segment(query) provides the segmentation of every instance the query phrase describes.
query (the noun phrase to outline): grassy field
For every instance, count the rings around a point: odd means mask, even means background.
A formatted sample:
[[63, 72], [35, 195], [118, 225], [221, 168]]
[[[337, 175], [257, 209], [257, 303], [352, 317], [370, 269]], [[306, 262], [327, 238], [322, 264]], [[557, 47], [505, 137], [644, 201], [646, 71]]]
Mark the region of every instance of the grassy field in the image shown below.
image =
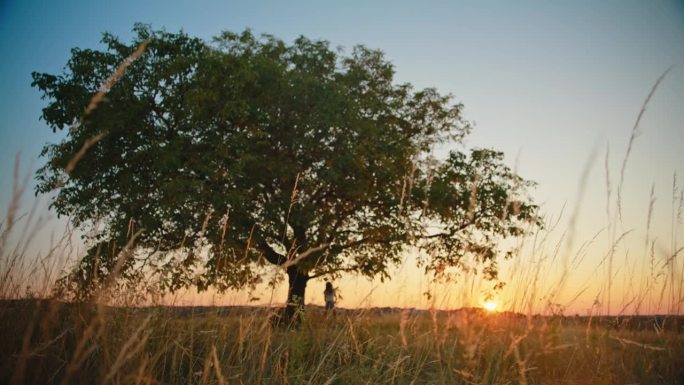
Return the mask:
[[170, 307], [122, 308], [66, 304], [53, 301], [19, 300], [3, 301], [0, 310], [1, 356], [0, 384], [243, 384], [258, 383], [281, 384], [668, 384], [684, 384], [684, 317], [587, 318], [583, 317], [527, 317], [511, 313], [491, 314], [478, 309], [454, 311], [412, 311], [396, 309], [340, 310], [328, 316], [319, 307], [307, 307], [303, 324], [296, 331], [272, 327], [268, 319], [275, 309], [257, 308], [174, 308]]

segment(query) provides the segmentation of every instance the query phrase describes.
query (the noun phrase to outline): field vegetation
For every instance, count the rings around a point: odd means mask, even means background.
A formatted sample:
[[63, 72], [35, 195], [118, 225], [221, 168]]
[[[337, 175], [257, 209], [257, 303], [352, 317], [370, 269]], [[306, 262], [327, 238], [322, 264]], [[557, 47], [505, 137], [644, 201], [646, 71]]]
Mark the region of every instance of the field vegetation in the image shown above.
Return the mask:
[[679, 384], [684, 380], [684, 337], [681, 317], [529, 317], [512, 313], [489, 313], [477, 307], [452, 311], [415, 311], [396, 309], [338, 310], [332, 315], [317, 307], [307, 307], [304, 320], [298, 329], [274, 328], [269, 320], [275, 309], [250, 307], [240, 308], [116, 307], [68, 304], [50, 300], [3, 301], [0, 311], [2, 337], [0, 383], [20, 384], [249, 384], [254, 383], [293, 384]]

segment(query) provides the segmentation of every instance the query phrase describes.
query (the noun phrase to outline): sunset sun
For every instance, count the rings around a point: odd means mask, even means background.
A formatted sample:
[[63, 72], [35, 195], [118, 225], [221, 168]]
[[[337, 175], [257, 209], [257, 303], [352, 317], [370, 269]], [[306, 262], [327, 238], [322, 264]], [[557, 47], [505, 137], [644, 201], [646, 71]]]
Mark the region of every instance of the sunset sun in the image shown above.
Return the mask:
[[498, 306], [497, 302], [494, 300], [488, 300], [484, 302], [483, 303], [482, 305], [484, 309], [485, 309], [489, 312], [494, 312], [497, 310]]

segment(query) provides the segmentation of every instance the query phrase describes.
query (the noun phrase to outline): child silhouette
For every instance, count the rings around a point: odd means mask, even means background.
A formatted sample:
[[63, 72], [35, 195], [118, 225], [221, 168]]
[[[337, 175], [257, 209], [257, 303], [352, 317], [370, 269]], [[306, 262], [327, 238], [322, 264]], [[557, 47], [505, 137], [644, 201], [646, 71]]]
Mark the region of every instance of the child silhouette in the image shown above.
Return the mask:
[[325, 303], [325, 307], [326, 311], [332, 310], [334, 308], [335, 302], [336, 297], [334, 288], [333, 287], [331, 282], [326, 282], [326, 286], [324, 292]]

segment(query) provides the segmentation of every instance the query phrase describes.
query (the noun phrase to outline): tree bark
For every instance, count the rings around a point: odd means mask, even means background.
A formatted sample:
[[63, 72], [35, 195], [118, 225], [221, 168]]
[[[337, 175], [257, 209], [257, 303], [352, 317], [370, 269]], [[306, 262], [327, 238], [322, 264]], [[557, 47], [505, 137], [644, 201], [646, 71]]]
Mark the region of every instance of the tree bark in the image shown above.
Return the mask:
[[296, 326], [301, 322], [304, 309], [304, 301], [306, 288], [309, 278], [308, 274], [300, 272], [297, 267], [293, 265], [287, 268], [288, 282], [288, 294], [287, 303], [280, 320], [282, 325], [289, 326]]

